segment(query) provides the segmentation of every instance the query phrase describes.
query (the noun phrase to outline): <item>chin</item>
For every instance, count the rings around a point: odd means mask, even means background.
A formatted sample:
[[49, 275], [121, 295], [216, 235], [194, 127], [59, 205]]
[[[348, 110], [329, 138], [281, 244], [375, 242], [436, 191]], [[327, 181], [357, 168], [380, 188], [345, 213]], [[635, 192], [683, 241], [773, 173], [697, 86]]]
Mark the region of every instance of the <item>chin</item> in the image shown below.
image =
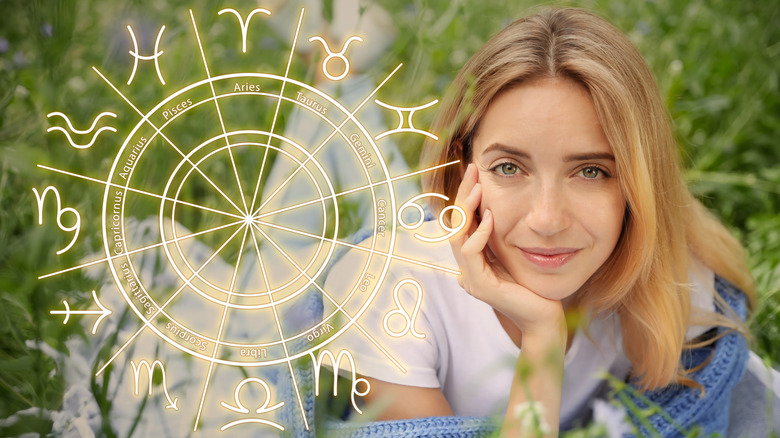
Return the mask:
[[542, 276], [542, 278], [526, 279], [526, 281], [517, 281], [517, 277], [513, 276], [520, 285], [527, 288], [541, 297], [551, 300], [562, 301], [574, 295], [583, 285], [585, 281], [570, 281], [562, 280], [553, 274], [549, 276]]

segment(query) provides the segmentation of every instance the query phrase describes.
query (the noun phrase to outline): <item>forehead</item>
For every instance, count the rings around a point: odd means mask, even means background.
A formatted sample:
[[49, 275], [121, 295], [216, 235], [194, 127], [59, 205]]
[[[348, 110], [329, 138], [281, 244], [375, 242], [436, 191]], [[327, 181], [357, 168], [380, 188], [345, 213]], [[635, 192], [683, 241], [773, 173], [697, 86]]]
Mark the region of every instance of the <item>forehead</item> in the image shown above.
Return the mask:
[[602, 129], [591, 96], [583, 86], [572, 80], [565, 78], [545, 78], [526, 82], [501, 92], [491, 102], [481, 120], [474, 141], [474, 155], [478, 154], [487, 147], [495, 143], [527, 149], [546, 148], [561, 148], [569, 152], [573, 149], [585, 149], [597, 152], [612, 152]]

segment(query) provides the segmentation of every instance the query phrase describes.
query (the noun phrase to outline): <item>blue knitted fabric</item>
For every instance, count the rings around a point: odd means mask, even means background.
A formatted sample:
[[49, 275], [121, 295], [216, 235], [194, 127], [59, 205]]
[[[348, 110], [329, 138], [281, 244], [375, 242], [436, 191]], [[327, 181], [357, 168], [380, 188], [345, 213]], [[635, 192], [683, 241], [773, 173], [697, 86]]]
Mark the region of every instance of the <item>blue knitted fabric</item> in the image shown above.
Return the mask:
[[328, 423], [328, 431], [330, 436], [356, 438], [361, 437], [384, 438], [438, 437], [445, 438], [474, 438], [485, 437], [496, 431], [496, 424], [488, 418], [482, 417], [461, 417], [449, 416], [447, 417], [430, 417], [415, 419], [370, 422], [364, 423], [334, 422]]
[[[632, 422], [636, 425], [641, 436], [684, 437], [694, 428], [699, 428], [699, 433], [708, 436], [718, 433], [725, 437], [728, 424], [731, 390], [741, 378], [745, 370], [748, 354], [748, 350], [745, 338], [738, 332], [719, 326], [718, 335], [724, 336], [711, 345], [684, 353], [682, 359], [684, 367], [689, 368], [698, 365], [711, 358], [705, 367], [689, 375], [704, 388], [704, 395], [699, 390], [681, 385], [672, 385], [659, 390], [644, 393], [643, 397], [662, 410], [654, 409], [652, 414], [640, 420], [630, 409], [626, 409]], [[722, 278], [716, 276], [715, 289], [733, 311], [743, 320], [746, 316], [746, 307], [744, 295], [735, 287]], [[650, 406], [634, 394], [629, 394], [629, 403], [643, 410]], [[720, 313], [725, 313], [725, 309], [718, 309]]]

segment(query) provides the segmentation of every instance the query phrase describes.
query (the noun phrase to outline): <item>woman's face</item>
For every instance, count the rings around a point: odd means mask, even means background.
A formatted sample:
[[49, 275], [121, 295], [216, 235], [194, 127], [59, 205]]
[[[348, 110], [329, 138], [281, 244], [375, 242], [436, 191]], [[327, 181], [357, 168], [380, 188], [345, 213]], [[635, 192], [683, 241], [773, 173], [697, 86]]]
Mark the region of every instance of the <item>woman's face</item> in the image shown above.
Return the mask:
[[626, 202], [616, 178], [616, 165], [612, 150], [602, 130], [590, 95], [582, 86], [568, 79], [546, 79], [528, 82], [503, 92], [494, 99], [483, 117], [473, 142], [473, 161], [477, 167], [482, 188], [481, 212], [488, 208], [494, 213], [494, 230], [487, 244], [515, 281], [546, 298], [561, 300], [575, 293], [608, 258], [615, 247], [621, 232]]

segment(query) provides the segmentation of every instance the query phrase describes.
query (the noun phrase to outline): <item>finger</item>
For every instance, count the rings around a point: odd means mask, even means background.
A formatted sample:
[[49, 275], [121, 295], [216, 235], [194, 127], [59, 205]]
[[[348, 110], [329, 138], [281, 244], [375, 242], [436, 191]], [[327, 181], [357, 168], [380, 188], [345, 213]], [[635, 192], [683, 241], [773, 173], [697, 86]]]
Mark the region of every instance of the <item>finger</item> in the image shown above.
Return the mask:
[[473, 233], [469, 237], [467, 241], [461, 246], [461, 253], [464, 257], [472, 259], [466, 262], [476, 261], [486, 262], [484, 251], [493, 228], [493, 217], [492, 212], [488, 209], [486, 209], [483, 214], [482, 221]]
[[466, 198], [471, 191], [473, 187], [477, 182], [478, 177], [478, 173], [475, 164], [471, 163], [467, 167], [467, 168], [464, 174], [460, 185], [457, 193], [455, 202], [458, 206], [458, 199], [462, 200]]
[[473, 223], [474, 213], [481, 201], [481, 184], [478, 183], [478, 173], [475, 165], [473, 163], [468, 166], [463, 179], [459, 187], [457, 195], [454, 203], [457, 208], [461, 210], [464, 215], [462, 219], [463, 223], [461, 229], [466, 231], [466, 235], [470, 234], [473, 230]]
[[493, 218], [492, 214], [489, 210], [485, 210], [482, 221], [476, 229], [461, 246], [459, 251], [455, 253], [462, 274], [459, 280], [460, 285], [469, 293], [479, 298], [480, 290], [484, 289], [485, 285], [490, 283], [495, 279], [495, 275], [486, 259], [485, 250], [489, 237], [492, 232], [493, 224]]
[[460, 205], [456, 205], [463, 217], [459, 219], [463, 221], [460, 231], [452, 236], [449, 240], [456, 255], [460, 252], [460, 248], [467, 240], [471, 234], [475, 231], [476, 227], [474, 218], [475, 216], [475, 211], [479, 206], [481, 199], [481, 185], [478, 183], [472, 186], [469, 194], [463, 199], [459, 199]]

